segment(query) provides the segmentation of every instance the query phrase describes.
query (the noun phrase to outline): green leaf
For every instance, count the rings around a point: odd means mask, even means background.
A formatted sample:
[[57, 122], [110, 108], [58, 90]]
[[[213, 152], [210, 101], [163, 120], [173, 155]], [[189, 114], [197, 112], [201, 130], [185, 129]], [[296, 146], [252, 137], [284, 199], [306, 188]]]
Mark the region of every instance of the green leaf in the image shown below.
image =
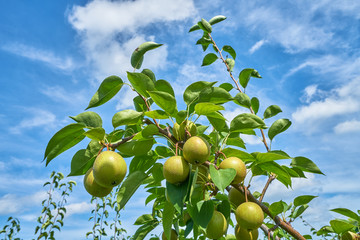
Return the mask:
[[155, 85], [153, 81], [146, 75], [142, 73], [135, 73], [127, 72], [127, 75], [128, 79], [135, 90], [141, 95], [145, 97], [149, 97], [148, 91], [152, 91], [155, 89]]
[[246, 149], [246, 147], [244, 141], [242, 139], [238, 137], [239, 138], [228, 138], [226, 142], [227, 145], [230, 145], [240, 147]]
[[102, 127], [102, 120], [100, 116], [96, 113], [91, 111], [89, 111], [81, 113], [74, 117], [70, 116], [70, 118], [77, 122], [82, 124], [86, 127], [91, 128]]
[[211, 116], [207, 116], [207, 118], [212, 126], [218, 131], [221, 131], [225, 128], [223, 127], [227, 127], [226, 124], [225, 119], [223, 119], [216, 117]]
[[210, 88], [206, 88], [202, 91], [200, 93], [199, 98], [200, 96], [199, 102], [211, 102], [216, 104], [220, 104], [225, 103], [229, 101], [233, 100], [233, 99], [230, 93], [224, 89], [219, 87], [212, 87]]
[[[217, 206], [217, 210], [223, 214], [227, 221], [228, 222], [229, 222], [231, 211], [231, 207], [230, 203], [228, 199], [224, 200], [222, 200], [220, 204]], [[228, 198], [227, 195], [226, 198]]]
[[230, 185], [230, 184], [234, 179], [236, 175], [236, 170], [232, 168], [216, 170], [214, 166], [212, 165], [210, 165], [209, 169], [211, 178], [214, 183], [218, 188], [221, 192], [224, 192], [225, 188]]
[[257, 113], [259, 109], [260, 103], [258, 98], [254, 97], [252, 98], [251, 99], [251, 106], [255, 114], [257, 114]]
[[216, 54], [212, 53], [208, 53], [203, 59], [201, 67], [202, 66], [206, 66], [211, 64], [215, 62], [218, 58], [218, 56]]
[[277, 135], [282, 132], [286, 131], [291, 125], [291, 121], [288, 119], [278, 119], [272, 124], [268, 131], [268, 136], [270, 139], [271, 140]]
[[270, 205], [269, 210], [272, 215], [275, 216], [283, 212], [284, 208], [284, 204], [283, 203], [285, 202], [281, 201], [277, 201], [279, 202], [275, 202]]
[[248, 68], [242, 70], [239, 75], [239, 81], [242, 87], [246, 88], [247, 85], [251, 77], [260, 78], [261, 78], [260, 74], [254, 69]]
[[226, 19], [226, 17], [222, 15], [219, 15], [215, 16], [209, 20], [209, 22], [212, 26], [213, 25], [222, 21]]
[[305, 205], [301, 205], [298, 209], [297, 207], [295, 210], [291, 215], [292, 218], [295, 219], [301, 215], [308, 207], [308, 205], [307, 204], [303, 204]]
[[132, 67], [137, 68], [135, 69], [140, 69], [141, 66], [143, 61], [144, 55], [147, 51], [152, 50], [159, 47], [163, 45], [164, 44], [160, 44], [153, 42], [144, 42], [146, 43], [142, 43], [138, 48], [136, 48], [132, 54], [131, 59], [131, 63]]
[[149, 69], [143, 69], [141, 73], [142, 73], [148, 76], [154, 83], [156, 82], [156, 78], [154, 73]]
[[143, 240], [147, 235], [149, 233], [155, 228], [159, 225], [159, 224], [158, 220], [154, 219], [155, 220], [146, 223], [140, 227], [139, 227], [135, 233], [131, 238], [133, 240]]
[[262, 153], [258, 153], [256, 156], [257, 162], [262, 163], [260, 162], [265, 162], [278, 160], [285, 159], [291, 159], [291, 157], [287, 155], [281, 154], [275, 151], [268, 151], [270, 152]]
[[117, 202], [119, 205], [119, 209], [120, 209], [124, 208], [126, 204], [135, 192], [143, 182], [148, 176], [144, 172], [140, 171], [135, 171], [127, 176], [125, 180], [123, 182], [117, 193]]
[[223, 106], [208, 102], [203, 102], [205, 103], [199, 103], [195, 105], [195, 110], [196, 114], [201, 115], [205, 115], [205, 116], [210, 114], [211, 113], [216, 112], [220, 110], [225, 110], [225, 108]]
[[155, 119], [168, 119], [169, 117], [169, 115], [165, 112], [162, 110], [155, 110], [151, 111], [145, 112], [145, 116]]
[[212, 32], [212, 28], [210, 23], [204, 19], [202, 17], [201, 22], [203, 27], [204, 25], [204, 27], [208, 33], [211, 33]]
[[86, 171], [92, 167], [93, 163], [95, 160], [96, 156], [92, 157], [90, 157], [88, 153], [87, 154], [86, 149], [82, 149], [78, 151], [77, 151], [74, 155], [71, 162], [71, 171], [69, 175], [67, 176], [72, 176], [83, 175], [87, 172]]
[[230, 131], [235, 132], [240, 132], [244, 130], [250, 130], [258, 128], [262, 128], [262, 129], [266, 128], [266, 126], [263, 120], [257, 116], [253, 114], [247, 113], [244, 113], [240, 114], [233, 119], [230, 124]]
[[136, 156], [131, 160], [129, 168], [129, 173], [135, 172], [138, 171], [145, 172], [149, 169], [154, 165], [156, 161], [156, 157], [154, 157], [154, 153], [153, 151], [149, 151], [146, 155]]
[[75, 123], [68, 125], [57, 132], [49, 141], [45, 151], [44, 160], [46, 159], [46, 166], [53, 159], [60, 154], [74, 146], [80, 142], [85, 138], [85, 134], [84, 136], [85, 131], [83, 130], [84, 126], [83, 124]]
[[171, 239], [171, 232], [175, 209], [173, 204], [167, 201], [165, 201], [165, 204], [163, 212], [163, 219], [162, 217], [164, 233], [166, 239]]
[[200, 26], [199, 28], [198, 24], [196, 24], [192, 26], [189, 30], [189, 32], [192, 32], [196, 30], [200, 30]]
[[330, 224], [335, 233], [340, 234], [345, 232], [355, 227], [354, 226], [354, 225], [344, 220], [340, 219], [335, 219], [330, 221]]
[[[142, 97], [138, 96], [136, 96], [133, 100], [134, 106], [136, 111], [141, 112], [143, 112], [148, 111], [147, 106], [144, 101]], [[148, 105], [149, 105], [150, 107], [153, 102], [153, 100], [151, 98], [147, 100]]]
[[250, 154], [246, 152], [242, 151], [238, 149], [230, 148], [226, 148], [221, 151], [227, 156], [225, 157], [237, 157], [239, 158], [246, 163], [255, 161], [255, 158]]
[[96, 93], [92, 97], [88, 106], [85, 110], [89, 109], [90, 108], [99, 106], [105, 103], [115, 96], [119, 91], [123, 85], [123, 82], [121, 78], [116, 76], [111, 76], [107, 78], [103, 80], [103, 81], [100, 85]]
[[224, 89], [229, 92], [230, 91], [233, 89], [233, 85], [229, 83], [223, 83], [219, 85], [219, 87]]
[[91, 139], [94, 140], [100, 141], [104, 139], [105, 135], [105, 130], [101, 127], [96, 127], [91, 129], [86, 132], [85, 131], [85, 136], [86, 136]]
[[206, 88], [209, 88], [213, 86], [216, 82], [209, 82], [203, 81], [199, 81], [189, 85], [185, 90], [183, 96], [183, 98], [186, 104], [189, 105], [195, 101], [199, 96], [201, 91], [202, 91]]
[[233, 69], [235, 65], [235, 60], [231, 58], [227, 58], [226, 57], [225, 62], [228, 67], [228, 71], [232, 72]]
[[295, 157], [292, 161], [290, 165], [293, 167], [296, 167], [303, 171], [308, 172], [319, 174], [323, 174], [324, 175], [317, 166], [314, 162], [307, 158], [303, 157], [299, 156], [301, 157]]
[[117, 128], [118, 126], [125, 125], [130, 125], [137, 124], [142, 117], [143, 116], [143, 112], [138, 112], [134, 110], [129, 109], [127, 110], [123, 110], [119, 112], [115, 113], [112, 119], [112, 124], [114, 128]]
[[152, 138], [148, 139], [144, 139], [132, 140], [124, 143], [118, 146], [117, 149], [118, 150], [123, 154], [130, 156], [140, 156], [148, 153], [151, 149], [154, 143], [154, 139]]
[[166, 188], [169, 199], [174, 205], [175, 209], [180, 213], [181, 213], [184, 205], [184, 202], [188, 192], [189, 180], [177, 185], [172, 184], [166, 181]]
[[139, 217], [137, 219], [133, 225], [142, 225], [150, 221], [154, 220], [153, 216], [150, 214], [144, 214]]
[[156, 104], [166, 112], [170, 114], [170, 115], [175, 113], [176, 111], [177, 113], [176, 101], [174, 96], [166, 92], [158, 91], [149, 91], [148, 93]]
[[206, 228], [211, 219], [212, 216], [215, 208], [213, 202], [210, 200], [206, 201], [200, 201], [198, 202], [194, 205], [188, 205], [187, 208], [191, 217], [195, 224], [201, 226], [201, 227]]
[[291, 178], [287, 171], [280, 166], [280, 165], [273, 161], [269, 162], [264, 162], [256, 165], [259, 167], [263, 170], [268, 172], [269, 173], [273, 173], [277, 175], [277, 179], [285, 185], [286, 187], [291, 186]]
[[251, 105], [251, 101], [248, 95], [244, 93], [241, 92], [237, 94], [234, 98], [234, 102], [239, 105], [247, 108], [250, 109]]
[[230, 46], [228, 45], [224, 45], [226, 46], [223, 46], [222, 50], [229, 53], [235, 61], [236, 58], [236, 53], [234, 49]]
[[265, 109], [263, 116], [265, 120], [266, 119], [274, 116], [283, 111], [281, 109], [279, 106], [275, 105], [270, 105], [272, 106], [267, 107], [266, 111]]
[[360, 221], [360, 216], [354, 212], [348, 209], [344, 208], [337, 208], [329, 210], [340, 214], [353, 219], [357, 221]]
[[175, 97], [175, 94], [173, 89], [171, 85], [168, 81], [160, 79], [155, 82], [155, 89], [158, 91], [166, 92]]
[[294, 199], [294, 206], [298, 206], [302, 205], [307, 204], [312, 200], [318, 196], [306, 195], [301, 195], [303, 196], [299, 196]]

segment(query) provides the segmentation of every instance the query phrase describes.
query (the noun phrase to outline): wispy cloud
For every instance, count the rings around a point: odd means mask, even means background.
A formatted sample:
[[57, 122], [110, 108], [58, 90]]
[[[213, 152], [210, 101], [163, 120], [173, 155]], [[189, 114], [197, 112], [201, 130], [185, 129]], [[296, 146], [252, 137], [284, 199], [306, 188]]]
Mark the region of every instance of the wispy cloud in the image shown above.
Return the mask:
[[73, 61], [70, 57], [62, 57], [56, 56], [56, 54], [51, 51], [42, 49], [39, 49], [32, 46], [27, 45], [20, 43], [11, 43], [13, 44], [8, 44], [1, 46], [1, 49], [8, 52], [34, 61], [38, 61], [46, 64], [54, 68], [66, 71], [72, 70], [75, 66], [74, 62]]
[[338, 124], [334, 127], [334, 129], [335, 133], [340, 134], [352, 132], [359, 132], [360, 130], [360, 121], [356, 120], [351, 120], [349, 121], [342, 122]]
[[260, 49], [266, 42], [267, 44], [267, 41], [263, 39], [264, 40], [261, 40], [257, 42], [249, 49], [249, 53], [252, 54], [256, 51]]

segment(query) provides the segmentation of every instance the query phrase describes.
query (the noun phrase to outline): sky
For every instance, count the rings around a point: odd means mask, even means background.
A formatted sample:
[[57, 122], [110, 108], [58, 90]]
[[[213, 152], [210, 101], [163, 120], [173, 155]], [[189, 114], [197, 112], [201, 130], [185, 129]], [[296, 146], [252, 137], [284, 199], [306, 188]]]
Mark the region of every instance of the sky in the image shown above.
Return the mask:
[[[18, 236], [25, 239], [33, 237], [36, 219], [41, 213], [41, 202], [46, 196], [46, 188], [41, 187], [52, 171], [59, 171], [67, 175], [70, 171], [71, 158], [80, 146], [61, 154], [46, 167], [42, 157], [49, 139], [60, 129], [73, 121], [69, 117], [83, 112], [102, 80], [111, 75], [118, 75], [126, 82], [126, 71], [131, 71], [130, 56], [134, 49], [145, 41], [154, 41], [165, 45], [146, 54], [143, 67], [151, 69], [158, 79], [166, 79], [174, 86], [178, 102], [182, 101], [182, 93], [186, 86], [196, 81], [231, 82], [226, 71], [219, 60], [210, 67], [201, 67], [202, 58], [206, 55], [195, 43], [201, 36], [201, 32], [188, 33], [189, 28], [202, 18], [209, 19], [216, 15], [225, 15], [227, 20], [213, 26], [213, 36], [218, 45], [230, 45], [238, 52], [234, 72], [235, 77], [244, 68], [254, 68], [262, 75], [263, 79], [252, 79], [246, 91], [247, 95], [260, 98], [260, 113], [273, 104], [279, 105], [284, 111], [266, 124], [278, 118], [289, 118], [292, 122], [290, 129], [276, 137], [271, 149], [282, 149], [292, 156], [305, 156], [314, 161], [326, 176], [309, 174], [307, 179], [294, 180], [293, 189], [287, 189], [276, 181], [271, 184], [264, 200], [268, 202], [283, 200], [289, 202], [297, 195], [317, 195], [304, 215], [305, 219], [317, 228], [327, 224], [331, 219], [342, 216], [329, 212], [331, 208], [345, 207], [355, 211], [360, 209], [360, 185], [358, 180], [360, 147], [360, 2], [355, 0], [286, 1], [241, 1], [230, 0], [225, 2], [218, 0], [201, 1], [151, 0], [117, 1], [102, 0], [76, 1], [63, 0], [59, 1], [0, 1], [0, 142], [0, 226], [4, 225], [9, 216], [19, 218], [22, 229]], [[93, 206], [82, 185], [82, 177], [72, 177], [65, 180], [74, 180], [78, 183], [68, 200], [68, 211], [62, 231], [56, 234], [56, 239], [86, 239], [84, 234], [92, 229], [92, 222], [88, 221]], [[124, 87], [109, 103], [93, 110], [101, 115], [106, 129], [111, 132], [111, 117], [118, 111], [132, 108], [133, 92]], [[131, 236], [137, 229], [133, 224], [139, 215], [150, 212], [149, 207], [144, 206], [145, 193], [140, 189], [121, 214], [122, 225]], [[248, 152], [266, 150], [257, 138], [244, 136]], [[244, 110], [233, 104], [227, 104], [224, 114], [229, 121]], [[262, 189], [264, 183], [263, 179], [254, 179], [251, 190]], [[305, 235], [310, 230], [300, 222], [293, 225]]]

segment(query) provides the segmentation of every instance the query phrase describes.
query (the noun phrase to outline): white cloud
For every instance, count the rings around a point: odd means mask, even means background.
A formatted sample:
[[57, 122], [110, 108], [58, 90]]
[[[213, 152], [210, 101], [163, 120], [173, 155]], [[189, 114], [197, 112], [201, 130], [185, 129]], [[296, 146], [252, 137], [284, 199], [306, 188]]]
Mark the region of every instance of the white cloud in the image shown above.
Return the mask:
[[355, 132], [360, 131], [360, 121], [354, 120], [349, 120], [351, 121], [347, 121], [337, 124], [334, 128], [334, 132], [338, 134], [346, 133], [351, 132]]
[[40, 49], [34, 47], [19, 43], [14, 43], [12, 44], [8, 44], [1, 47], [2, 50], [6, 51], [11, 53], [31, 60], [38, 61], [42, 62], [54, 68], [67, 71], [72, 70], [75, 66], [75, 65], [72, 59], [68, 57], [61, 57], [57, 56], [52, 52], [48, 50]]
[[252, 54], [259, 49], [266, 43], [267, 43], [267, 41], [263, 39], [257, 42], [249, 49], [249, 53]]
[[[90, 63], [94, 64], [97, 76], [98, 78], [108, 74], [116, 74], [121, 73], [125, 70], [133, 69], [130, 65], [130, 57], [135, 48], [145, 41], [155, 41], [154, 37], [146, 38], [140, 29], [151, 24], [160, 23], [167, 23], [174, 22], [174, 28], [177, 22], [185, 19], [191, 16], [196, 12], [194, 4], [191, 0], [182, 1], [154, 0], [120, 1], [94, 0], [83, 6], [75, 6], [69, 11], [68, 20], [81, 36], [82, 44], [87, 58]], [[164, 67], [164, 63], [167, 56], [167, 48], [163, 46], [155, 51], [149, 52], [145, 57], [143, 65], [149, 68], [159, 68]]]
[[57, 85], [53, 86], [46, 86], [41, 88], [40, 92], [42, 93], [54, 101], [63, 103], [66, 102], [71, 104], [84, 105], [87, 100], [86, 93], [82, 90], [74, 92], [69, 91], [69, 90]]
[[29, 109], [26, 110], [29, 112], [31, 112], [31, 116], [28, 117], [24, 119], [17, 125], [9, 129], [11, 133], [15, 134], [19, 134], [24, 130], [31, 129], [36, 127], [49, 126], [55, 124], [56, 120], [56, 116], [52, 113], [49, 111], [41, 109], [33, 108]]
[[78, 203], [74, 203], [67, 205], [66, 204], [67, 214], [66, 216], [69, 217], [70, 215], [82, 213], [87, 213], [91, 212], [92, 209], [94, 209], [94, 204], [92, 204], [85, 202], [82, 202]]
[[41, 201], [47, 197], [47, 193], [44, 191], [40, 191], [42, 192], [37, 192], [31, 195], [19, 196], [15, 194], [6, 194], [0, 198], [0, 215], [4, 215], [13, 214], [25, 211], [28, 207], [38, 206], [40, 205], [41, 207]]

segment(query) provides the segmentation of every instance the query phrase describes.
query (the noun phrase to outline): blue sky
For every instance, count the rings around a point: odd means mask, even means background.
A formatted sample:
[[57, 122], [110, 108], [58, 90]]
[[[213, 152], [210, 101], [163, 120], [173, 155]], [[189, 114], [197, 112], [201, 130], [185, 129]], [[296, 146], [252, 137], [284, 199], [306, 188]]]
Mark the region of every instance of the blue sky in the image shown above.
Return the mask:
[[[46, 196], [42, 185], [53, 170], [69, 174], [71, 158], [77, 149], [72, 149], [53, 160], [47, 168], [42, 161], [44, 151], [48, 141], [55, 132], [72, 121], [67, 116], [74, 116], [83, 111], [102, 80], [109, 75], [117, 75], [126, 80], [126, 71], [132, 70], [129, 59], [133, 50], [144, 41], [154, 41], [165, 45], [146, 55], [143, 67], [152, 69], [158, 78], [166, 79], [173, 84], [180, 102], [184, 86], [196, 81], [231, 81], [219, 60], [211, 67], [200, 67], [204, 53], [195, 43], [200, 36], [200, 32], [188, 33], [188, 29], [202, 17], [208, 19], [219, 14], [227, 16], [227, 20], [214, 26], [213, 36], [219, 45], [230, 45], [237, 51], [237, 59], [234, 71], [236, 77], [242, 68], [255, 67], [264, 78], [252, 80], [247, 90], [247, 95], [259, 97], [261, 103], [260, 112], [273, 103], [279, 105], [284, 111], [275, 118], [290, 118], [293, 124], [287, 132], [279, 135], [273, 143], [273, 149], [283, 149], [292, 156], [305, 156], [313, 160], [327, 176], [308, 175], [308, 179], [294, 182], [293, 191], [287, 190], [275, 181], [269, 189], [264, 201], [291, 201], [296, 195], [307, 194], [319, 196], [311, 204], [304, 217], [316, 227], [326, 224], [331, 218], [340, 217], [327, 211], [336, 207], [346, 207], [355, 211], [360, 209], [360, 185], [358, 180], [360, 144], [360, 3], [354, 0], [340, 1], [327, 0], [315, 1], [225, 1], [190, 1], [160, 0], [116, 1], [99, 0], [75, 1], [0, 1], [0, 78], [1, 82], [0, 95], [0, 152], [0, 225], [10, 216], [18, 217], [23, 227], [20, 236], [27, 240], [32, 236], [36, 217], [41, 211], [41, 200]], [[82, 187], [82, 177], [74, 177], [78, 184], [68, 202], [69, 214], [65, 220], [65, 226], [56, 239], [85, 239], [85, 234], [93, 226], [87, 221], [92, 207], [89, 197]], [[111, 102], [94, 110], [102, 116], [105, 127], [111, 132], [111, 117], [119, 110], [132, 108], [132, 98], [136, 95], [124, 87]], [[123, 225], [131, 235], [137, 229], [132, 224], [139, 215], [147, 211], [143, 206], [145, 195], [139, 192], [122, 214]], [[255, 137], [245, 137], [249, 151], [266, 151]], [[230, 120], [244, 110], [232, 105], [227, 105], [225, 116]], [[255, 179], [252, 190], [261, 189], [264, 182]], [[305, 234], [308, 228], [295, 223]]]

